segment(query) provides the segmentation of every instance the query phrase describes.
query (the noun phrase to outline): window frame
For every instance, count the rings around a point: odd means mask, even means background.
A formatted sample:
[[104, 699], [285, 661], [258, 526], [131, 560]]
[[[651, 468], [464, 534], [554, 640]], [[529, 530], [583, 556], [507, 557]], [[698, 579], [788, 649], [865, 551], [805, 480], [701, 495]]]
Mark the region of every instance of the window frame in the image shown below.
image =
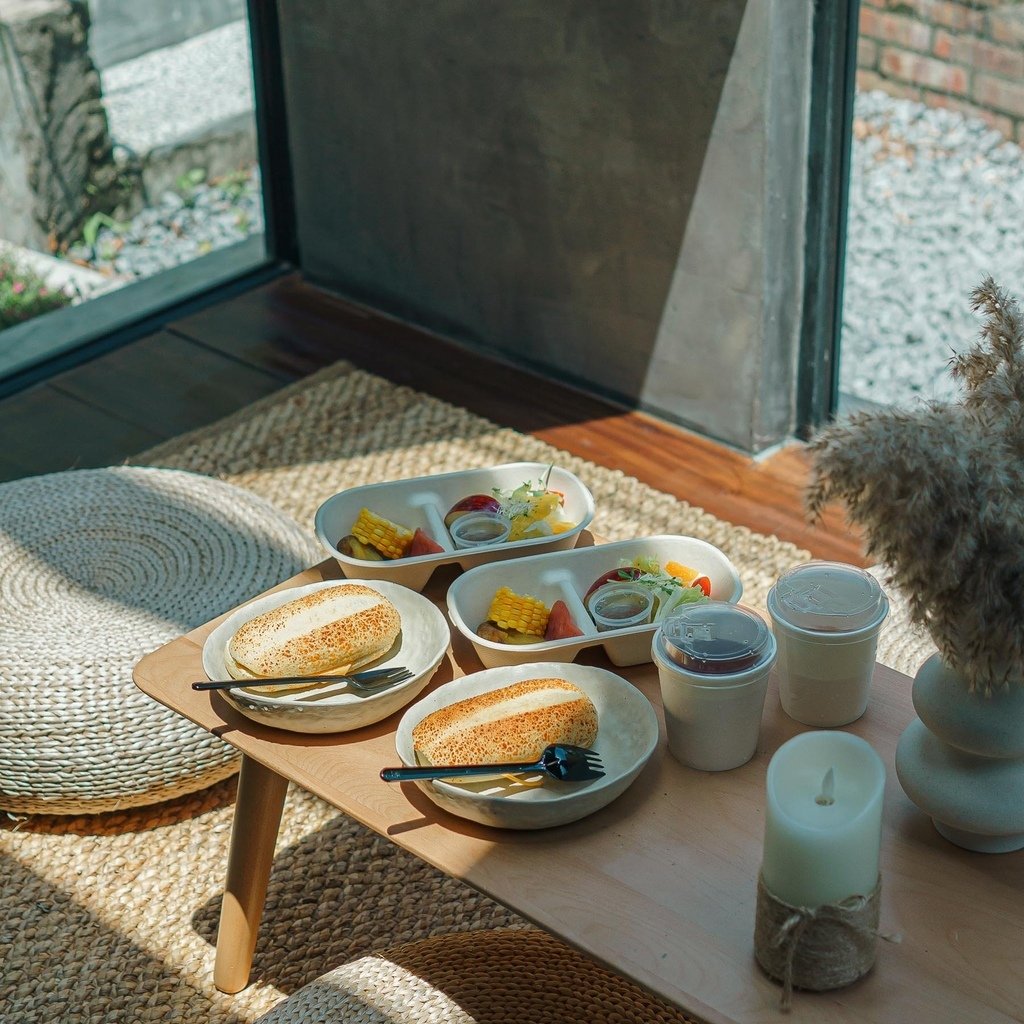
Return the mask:
[[796, 436], [806, 438], [837, 413], [839, 401], [839, 348], [841, 332], [847, 222], [860, 0], [815, 0], [813, 17], [812, 82], [809, 121], [804, 296], [796, 396]]

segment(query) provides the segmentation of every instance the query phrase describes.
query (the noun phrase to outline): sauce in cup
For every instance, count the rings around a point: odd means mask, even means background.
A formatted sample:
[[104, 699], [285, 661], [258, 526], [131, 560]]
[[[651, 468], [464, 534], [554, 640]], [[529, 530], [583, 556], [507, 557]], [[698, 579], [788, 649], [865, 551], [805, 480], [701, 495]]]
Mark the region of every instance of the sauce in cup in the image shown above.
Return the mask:
[[590, 613], [600, 631], [625, 628], [649, 622], [652, 614], [654, 599], [650, 591], [643, 587], [626, 582], [605, 584], [590, 597], [589, 606]]

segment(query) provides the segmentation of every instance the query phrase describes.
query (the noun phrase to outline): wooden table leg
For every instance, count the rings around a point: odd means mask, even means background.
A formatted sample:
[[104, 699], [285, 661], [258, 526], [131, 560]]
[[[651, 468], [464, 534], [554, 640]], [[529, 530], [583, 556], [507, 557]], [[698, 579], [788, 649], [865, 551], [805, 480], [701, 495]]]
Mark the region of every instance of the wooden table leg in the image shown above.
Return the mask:
[[226, 993], [237, 993], [248, 984], [259, 924], [262, 914], [287, 787], [287, 779], [243, 754], [241, 765], [231, 837], [226, 881], [216, 945], [214, 982], [217, 989]]

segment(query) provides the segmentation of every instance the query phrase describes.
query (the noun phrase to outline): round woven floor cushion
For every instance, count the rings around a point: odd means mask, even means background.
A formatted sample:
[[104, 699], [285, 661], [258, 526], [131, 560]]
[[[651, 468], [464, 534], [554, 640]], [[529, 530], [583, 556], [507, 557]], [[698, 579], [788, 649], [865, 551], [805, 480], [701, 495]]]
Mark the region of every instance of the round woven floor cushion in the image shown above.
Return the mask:
[[400, 946], [351, 962], [318, 978], [258, 1019], [259, 1024], [527, 1024], [697, 1024], [694, 1020], [546, 933], [537, 930], [499, 929], [444, 935]]
[[238, 757], [231, 747], [146, 697], [132, 682], [132, 668], [142, 655], [282, 581], [317, 559], [317, 547], [305, 531], [260, 498], [238, 488], [198, 474], [148, 468], [120, 467], [51, 474], [0, 484], [0, 807], [14, 813], [82, 814], [151, 804], [203, 789], [235, 772]]

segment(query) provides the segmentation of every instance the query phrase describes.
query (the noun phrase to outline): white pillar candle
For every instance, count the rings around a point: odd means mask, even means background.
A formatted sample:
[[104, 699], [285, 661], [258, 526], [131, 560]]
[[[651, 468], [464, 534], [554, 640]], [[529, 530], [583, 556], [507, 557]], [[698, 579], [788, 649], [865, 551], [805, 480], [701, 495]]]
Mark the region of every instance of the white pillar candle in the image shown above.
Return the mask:
[[869, 895], [877, 883], [885, 773], [884, 763], [867, 742], [849, 733], [817, 731], [800, 734], [783, 744], [772, 758], [767, 771], [765, 832], [762, 873], [765, 885], [774, 896], [792, 905], [810, 908], [839, 901], [854, 894]]

